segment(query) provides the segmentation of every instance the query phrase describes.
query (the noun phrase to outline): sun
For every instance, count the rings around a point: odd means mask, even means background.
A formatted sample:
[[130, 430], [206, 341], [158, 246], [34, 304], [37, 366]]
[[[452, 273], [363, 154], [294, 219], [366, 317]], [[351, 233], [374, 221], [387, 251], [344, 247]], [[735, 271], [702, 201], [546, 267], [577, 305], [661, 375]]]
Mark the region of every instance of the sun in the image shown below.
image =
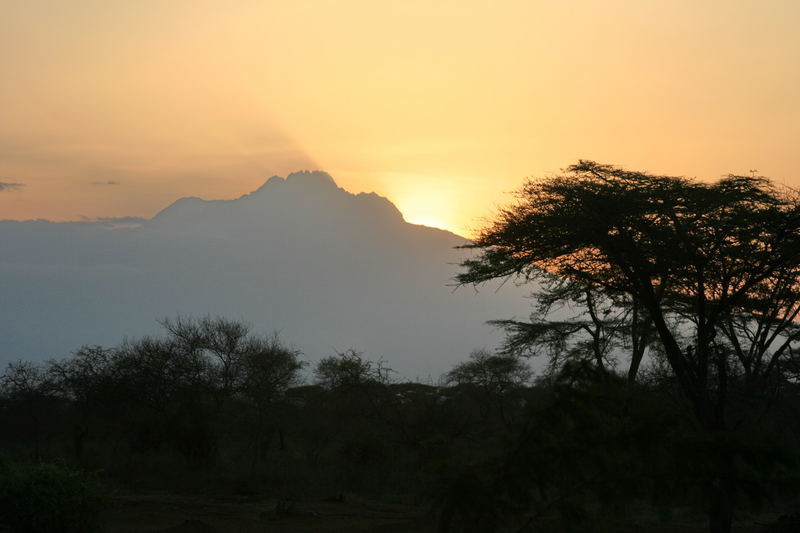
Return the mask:
[[451, 231], [449, 222], [450, 208], [450, 202], [444, 197], [430, 192], [426, 194], [420, 194], [416, 191], [398, 195], [394, 202], [403, 215], [404, 219], [409, 223], [447, 230]]
[[440, 229], [461, 235], [464, 230], [460, 214], [463, 197], [459, 191], [459, 182], [457, 177], [439, 174], [432, 175], [396, 172], [381, 174], [380, 179], [383, 185], [382, 191], [386, 196], [399, 210], [408, 223]]
[[417, 215], [403, 215], [407, 222], [414, 224], [445, 230], [449, 230], [442, 219], [430, 214], [421, 213]]

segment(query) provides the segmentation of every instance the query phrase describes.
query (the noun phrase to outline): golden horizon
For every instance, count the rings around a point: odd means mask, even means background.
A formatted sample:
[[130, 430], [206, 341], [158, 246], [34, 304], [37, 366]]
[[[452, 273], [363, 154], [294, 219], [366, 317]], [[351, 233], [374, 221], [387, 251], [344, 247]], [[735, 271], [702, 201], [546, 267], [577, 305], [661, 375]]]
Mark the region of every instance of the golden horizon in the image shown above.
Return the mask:
[[350, 193], [375, 192], [392, 200], [408, 220], [441, 227], [469, 236], [529, 176], [548, 176], [582, 158], [655, 173], [713, 179], [727, 173], [746, 174], [751, 168], [780, 182], [800, 186], [800, 154], [794, 146], [800, 134], [800, 35], [795, 30], [800, 4], [786, 0], [759, 6], [743, 0], [701, 3], [680, 0], [671, 3], [510, 1], [494, 7], [477, 2], [428, 2], [378, 3], [365, 1], [280, 3], [227, 2], [85, 0], [78, 2], [8, 0], [0, 5], [0, 77], [11, 81], [0, 88], [0, 183], [19, 184], [0, 189], [0, 218], [68, 220], [117, 216], [151, 216], [179, 197], [230, 198], [257, 187], [268, 175], [284, 175], [299, 168], [322, 168]]

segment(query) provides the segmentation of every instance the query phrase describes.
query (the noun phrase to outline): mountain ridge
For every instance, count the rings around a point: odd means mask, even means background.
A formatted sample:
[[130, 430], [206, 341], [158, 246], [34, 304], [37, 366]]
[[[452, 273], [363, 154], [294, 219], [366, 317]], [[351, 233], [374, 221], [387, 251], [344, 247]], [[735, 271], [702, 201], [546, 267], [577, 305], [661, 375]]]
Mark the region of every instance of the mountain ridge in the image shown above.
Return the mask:
[[[245, 211], [254, 219], [258, 216], [258, 211], [264, 209], [276, 210], [286, 217], [287, 200], [293, 200], [287, 205], [297, 211], [294, 215], [309, 217], [313, 220], [324, 220], [339, 217], [345, 212], [349, 212], [350, 216], [363, 222], [371, 219], [373, 223], [377, 220], [387, 224], [396, 223], [408, 223], [399, 210], [389, 199], [374, 192], [351, 193], [340, 187], [328, 173], [319, 170], [292, 172], [285, 178], [276, 175], [271, 177], [255, 190], [230, 200], [207, 200], [196, 197], [181, 197], [149, 219], [155, 226], [193, 223], [200, 217], [215, 216], [215, 225], [230, 220], [230, 216], [242, 216]], [[299, 204], [294, 200], [301, 196], [305, 202]], [[434, 227], [457, 237], [454, 233]]]
[[352, 347], [373, 358], [383, 357], [401, 376], [437, 376], [468, 356], [471, 349], [494, 346], [501, 336], [484, 321], [529, 314], [524, 290], [509, 284], [501, 290], [455, 290], [452, 283], [460, 262], [472, 252], [453, 248], [469, 241], [445, 230], [407, 223], [392, 202], [374, 193], [353, 194], [339, 187], [328, 174], [308, 172], [270, 179], [255, 191], [230, 200], [179, 199], [151, 219], [115, 226], [113, 221], [65, 223], [37, 222], [0, 223], [0, 240], [5, 246], [0, 262], [0, 290], [4, 303], [0, 308], [0, 363], [20, 358], [35, 359], [59, 357], [85, 344], [114, 345], [124, 338], [158, 333], [157, 319], [178, 315], [219, 315], [248, 321], [262, 332], [278, 331], [312, 361]]

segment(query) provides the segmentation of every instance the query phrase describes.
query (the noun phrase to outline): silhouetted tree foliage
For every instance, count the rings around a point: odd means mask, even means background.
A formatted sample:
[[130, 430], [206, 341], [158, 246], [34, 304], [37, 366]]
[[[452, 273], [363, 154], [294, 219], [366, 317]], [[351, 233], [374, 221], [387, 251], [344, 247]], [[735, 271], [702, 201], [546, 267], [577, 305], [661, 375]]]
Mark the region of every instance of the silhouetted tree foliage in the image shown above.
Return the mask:
[[48, 429], [44, 424], [44, 419], [57, 407], [54, 382], [43, 367], [28, 362], [21, 361], [9, 364], [5, 372], [0, 378], [0, 388], [6, 399], [8, 409], [13, 412], [22, 415], [15, 418], [7, 429], [18, 434], [27, 445], [28, 450], [32, 451], [32, 459], [37, 462], [41, 459], [41, 447], [48, 438]]
[[[44, 363], [14, 362], [0, 377], [0, 449], [32, 472], [54, 472], [48, 462], [96, 472], [129, 490], [190, 491], [277, 499], [276, 509], [291, 510], [292, 502], [308, 498], [342, 501], [352, 496], [427, 503], [431, 508], [429, 529], [452, 532], [614, 532], [640, 525], [646, 531], [658, 515], [667, 522], [673, 514], [692, 517], [720, 507], [720, 492], [727, 506], [752, 512], [786, 512], [798, 485], [799, 386], [788, 346], [768, 379], [748, 378], [745, 370], [729, 372], [725, 430], [710, 430], [699, 422], [659, 343], [650, 343], [647, 360], [633, 380], [612, 363], [632, 353], [625, 333], [613, 328], [632, 327], [624, 311], [634, 305], [632, 298], [593, 288], [591, 311], [575, 308], [576, 333], [555, 332], [563, 339], [543, 347], [559, 361], [534, 379], [526, 359], [516, 352], [476, 350], [435, 383], [402, 382], [384, 362], [351, 349], [321, 359], [303, 382], [301, 355], [272, 335], [257, 335], [247, 325], [217, 317], [164, 319], [165, 333], [108, 347], [86, 346], [64, 359]], [[728, 323], [749, 332], [778, 327], [759, 316], [736, 315]], [[34, 493], [83, 498], [78, 484], [47, 488]], [[682, 344], [692, 339], [681, 318], [670, 314], [670, 324]], [[757, 362], [760, 353], [738, 328], [740, 351]], [[586, 288], [576, 285], [565, 293], [575, 307], [583, 300]], [[610, 344], [598, 361], [595, 338]], [[794, 325], [785, 323], [782, 335], [790, 335]], [[735, 342], [720, 333], [719, 342]]]
[[481, 396], [481, 411], [484, 418], [495, 408], [505, 424], [509, 423], [506, 405], [516, 391], [524, 387], [532, 379], [532, 372], [526, 361], [513, 354], [494, 354], [485, 349], [473, 351], [470, 355], [469, 360], [458, 364], [444, 376], [446, 381], [451, 384], [473, 389]]
[[628, 360], [628, 381], [635, 381], [644, 355], [656, 337], [652, 322], [638, 299], [598, 288], [582, 282], [572, 281], [543, 273], [540, 290], [536, 292], [535, 309], [528, 322], [513, 320], [492, 320], [488, 323], [506, 330], [507, 336], [502, 347], [502, 353], [526, 356], [546, 355], [548, 359], [548, 372], [558, 373], [563, 364], [573, 360], [589, 359], [601, 369], [616, 366], [617, 356], [621, 350]]
[[0, 524], [8, 526], [13, 533], [91, 533], [100, 530], [100, 512], [105, 502], [101, 487], [94, 477], [62, 467], [48, 464], [32, 465], [16, 465], [0, 457]]
[[314, 371], [316, 382], [327, 389], [348, 388], [358, 387], [371, 384], [380, 384], [385, 385], [389, 383], [391, 371], [382, 360], [372, 361], [364, 358], [363, 353], [350, 349], [335, 355], [323, 358], [318, 363]]
[[[580, 301], [592, 319], [587, 329], [598, 367], [602, 367], [608, 325], [593, 316], [592, 306], [602, 298], [631, 317], [639, 315], [629, 331], [639, 330], [638, 347], [650, 343], [646, 333], [650, 321], [657, 335], [659, 351], [701, 431], [701, 440], [718, 453], [699, 453], [692, 464], [704, 470], [703, 498], [707, 502], [711, 532], [730, 531], [737, 481], [732, 479], [735, 462], [753, 457], [742, 451], [732, 451], [734, 432], [757, 423], [777, 390], [794, 380], [795, 352], [800, 335], [795, 320], [800, 309], [800, 203], [794, 191], [779, 189], [763, 177], [730, 176], [714, 183], [628, 171], [583, 160], [561, 175], [526, 183], [518, 194], [518, 202], [505, 210], [466, 247], [481, 251], [479, 257], [464, 262], [459, 283], [477, 283], [513, 275], [542, 282], [550, 299], [566, 302]], [[560, 339], [573, 334], [579, 324], [553, 324], [556, 330], [548, 332], [546, 323], [527, 326], [509, 323], [513, 344], [537, 343], [543, 334]], [[582, 300], [576, 297], [575, 289], [586, 295]]]

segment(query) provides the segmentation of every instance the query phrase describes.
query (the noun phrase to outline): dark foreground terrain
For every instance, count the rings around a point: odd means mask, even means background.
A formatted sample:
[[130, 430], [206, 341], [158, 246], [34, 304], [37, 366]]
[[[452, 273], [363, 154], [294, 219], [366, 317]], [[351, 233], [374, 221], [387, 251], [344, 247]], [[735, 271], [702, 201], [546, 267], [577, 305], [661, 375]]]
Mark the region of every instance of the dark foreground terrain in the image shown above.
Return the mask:
[[246, 325], [225, 319], [165, 319], [166, 337], [129, 340], [114, 348], [86, 346], [70, 357], [41, 364], [17, 362], [0, 375], [0, 522], [18, 533], [167, 532], [366, 532], [533, 533], [708, 532], [709, 489], [724, 484], [734, 520], [732, 532], [797, 533], [800, 523], [768, 529], [782, 515], [800, 510], [800, 457], [798, 453], [800, 388], [795, 381], [777, 381], [778, 395], [749, 397], [743, 388], [728, 413], [741, 423], [725, 433], [699, 429], [673, 381], [653, 369], [638, 383], [589, 361], [571, 361], [535, 381], [525, 361], [514, 355], [477, 351], [435, 383], [397, 382], [383, 362], [350, 350], [322, 359], [313, 370], [313, 383], [302, 381], [303, 360], [277, 338], [252, 335]]
[[425, 510], [417, 507], [403, 504], [378, 503], [360, 500], [348, 501], [323, 500], [296, 502], [243, 497], [203, 497], [153, 493], [121, 496], [114, 499], [112, 507], [105, 513], [104, 522], [106, 531], [116, 533], [151, 532], [195, 533], [234, 532], [383, 532], [431, 531]]
[[[255, 533], [270, 532], [293, 533], [328, 533], [361, 532], [366, 533], [435, 532], [437, 528], [429, 510], [424, 507], [401, 503], [386, 503], [360, 499], [338, 498], [304, 501], [283, 501], [253, 497], [214, 497], [181, 495], [158, 493], [120, 495], [114, 498], [103, 518], [103, 530], [112, 533]], [[697, 533], [708, 531], [702, 519], [694, 522], [663, 524], [646, 518], [634, 523], [620, 523], [613, 529], [620, 532]], [[763, 533], [767, 525], [773, 523], [779, 516], [762, 516], [757, 520], [744, 522], [734, 527], [734, 531], [742, 533]], [[537, 531], [538, 527], [532, 524], [529, 528], [511, 527], [509, 531]]]

